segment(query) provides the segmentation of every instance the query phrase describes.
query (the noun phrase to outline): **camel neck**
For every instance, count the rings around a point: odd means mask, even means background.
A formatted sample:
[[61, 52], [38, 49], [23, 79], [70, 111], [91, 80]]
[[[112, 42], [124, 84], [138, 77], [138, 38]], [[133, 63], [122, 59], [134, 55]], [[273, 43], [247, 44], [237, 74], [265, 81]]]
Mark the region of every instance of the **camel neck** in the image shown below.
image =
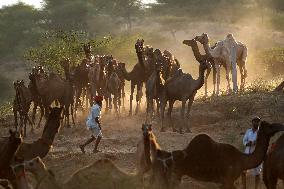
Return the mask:
[[48, 145], [52, 145], [53, 140], [54, 140], [56, 134], [57, 134], [59, 126], [60, 126], [60, 123], [59, 118], [52, 118], [52, 116], [49, 116], [49, 118], [46, 123], [41, 137], [42, 140], [47, 141], [50, 143], [52, 143]]
[[195, 59], [199, 62], [201, 62], [203, 58], [196, 43], [193, 45], [191, 45], [193, 53], [194, 53]]
[[4, 158], [2, 159], [1, 157], [0, 168], [4, 168], [10, 165], [10, 163], [14, 156], [16, 151], [17, 151], [19, 145], [12, 142], [9, 142], [6, 146], [4, 152], [0, 155], [2, 156], [3, 154]]
[[143, 67], [144, 67], [144, 65], [143, 56], [141, 52], [137, 52], [137, 56], [139, 64]]
[[197, 80], [195, 80], [195, 85], [196, 83], [195, 88], [195, 90], [198, 90], [203, 86], [204, 82], [204, 78], [205, 68], [204, 70], [200, 64], [199, 69], [199, 76]]
[[254, 152], [250, 154], [243, 154], [242, 158], [244, 159], [240, 162], [243, 162], [243, 167], [242, 165], [243, 170], [246, 170], [251, 169], [256, 167], [263, 161], [266, 154], [267, 148], [268, 150], [269, 142], [269, 138], [267, 137], [263, 134], [259, 132], [257, 137], [256, 146]]

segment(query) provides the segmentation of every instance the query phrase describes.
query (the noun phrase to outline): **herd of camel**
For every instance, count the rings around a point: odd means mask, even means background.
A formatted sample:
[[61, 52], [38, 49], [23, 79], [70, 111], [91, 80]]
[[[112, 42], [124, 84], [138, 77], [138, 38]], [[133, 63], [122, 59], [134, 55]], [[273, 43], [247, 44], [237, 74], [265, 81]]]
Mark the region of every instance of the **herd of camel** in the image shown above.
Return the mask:
[[[170, 152], [162, 150], [152, 129], [151, 122], [156, 113], [161, 119], [161, 131], [165, 131], [164, 116], [165, 109], [168, 103], [168, 117], [172, 126], [171, 114], [175, 101], [182, 101], [181, 111], [182, 125], [186, 125], [186, 131], [190, 131], [185, 117], [190, 115], [190, 110], [197, 92], [207, 81], [208, 75], [213, 67], [214, 93], [219, 94], [219, 84], [220, 66], [223, 65], [230, 73], [230, 56], [228, 57], [229, 50], [224, 42], [219, 42], [213, 47], [208, 46], [209, 39], [207, 33], [189, 40], [184, 40], [183, 43], [191, 48], [196, 59], [199, 64], [199, 77], [194, 80], [190, 74], [183, 73], [178, 60], [167, 49], [163, 52], [144, 45], [144, 40], [138, 39], [135, 45], [138, 62], [129, 73], [126, 69], [125, 63], [118, 62], [111, 56], [92, 56], [90, 44], [84, 45], [84, 51], [86, 56], [78, 66], [71, 68], [70, 59], [64, 59], [60, 62], [65, 74], [65, 78], [56, 73], [47, 73], [42, 66], [35, 66], [29, 75], [30, 82], [27, 87], [23, 81], [14, 82], [14, 86], [16, 93], [13, 106], [15, 121], [16, 131], [10, 131], [10, 136], [0, 138], [0, 187], [8, 188], [25, 189], [33, 188], [26, 176], [26, 171], [30, 172], [35, 176], [36, 182], [34, 189], [81, 188], [115, 189], [132, 188], [173, 188], [178, 187], [184, 175], [200, 180], [220, 184], [220, 187], [228, 189], [235, 188], [234, 183], [244, 170], [256, 167], [264, 161], [263, 181], [268, 189], [276, 188], [277, 178], [284, 179], [284, 150], [284, 135], [279, 138], [272, 150], [268, 151], [270, 138], [276, 133], [284, 130], [284, 125], [276, 123], [260, 122], [258, 136], [255, 151], [251, 154], [244, 154], [232, 145], [216, 142], [206, 134], [199, 134], [192, 139], [186, 148]], [[61, 126], [69, 126], [70, 114], [73, 123], [78, 109], [84, 105], [89, 106], [94, 95], [103, 95], [106, 102], [106, 113], [114, 106], [116, 114], [120, 114], [120, 106], [124, 107], [125, 95], [125, 80], [131, 81], [130, 112], [132, 115], [132, 102], [134, 98], [134, 91], [136, 87], [136, 105], [135, 114], [139, 111], [142, 95], [143, 84], [145, 84], [147, 101], [146, 122], [142, 126], [141, 140], [137, 146], [137, 174], [126, 173], [120, 169], [109, 160], [102, 159], [75, 172], [68, 181], [63, 184], [57, 182], [55, 174], [48, 170], [42, 159], [47, 155]], [[41, 113], [38, 126], [44, 116], [46, 121], [41, 137], [31, 143], [24, 142], [22, 138], [26, 133], [27, 122], [33, 127], [38, 106]], [[238, 41], [237, 60], [241, 73], [241, 89], [243, 88], [247, 74], [245, 66], [247, 53], [247, 47]], [[200, 53], [197, 41], [204, 45], [205, 54]], [[29, 110], [33, 102], [33, 111], [31, 120], [29, 116]], [[228, 87], [230, 93], [230, 78], [227, 74]], [[185, 106], [188, 102], [187, 112], [185, 116]], [[53, 103], [58, 106], [50, 108]], [[217, 86], [215, 91], [216, 78], [217, 76]], [[20, 119], [20, 126], [18, 122], [18, 114]], [[156, 102], [156, 110], [153, 103]]]
[[[60, 64], [65, 73], [65, 77], [53, 72], [48, 74], [41, 66], [35, 66], [29, 75], [30, 82], [26, 87], [23, 80], [14, 83], [16, 94], [13, 107], [16, 127], [18, 127], [18, 113], [20, 118], [20, 129], [26, 136], [26, 126], [28, 122], [33, 128], [37, 107], [40, 107], [41, 113], [38, 124], [38, 128], [43, 116], [47, 117], [50, 105], [54, 102], [64, 108], [64, 115], [65, 125], [70, 126], [70, 115], [73, 123], [78, 108], [92, 104], [92, 97], [96, 95], [104, 96], [106, 112], [112, 109], [113, 105], [117, 115], [119, 115], [121, 105], [124, 109], [125, 95], [125, 80], [130, 81], [130, 105], [129, 114], [132, 115], [133, 109], [134, 92], [136, 87], [136, 104], [135, 115], [139, 111], [142, 97], [142, 88], [145, 83], [147, 106], [147, 113], [146, 122], [151, 122], [154, 114], [154, 102], [156, 102], [156, 112], [161, 121], [161, 130], [165, 131], [164, 118], [164, 112], [168, 103], [168, 111], [167, 116], [172, 127], [171, 114], [175, 101], [182, 101], [181, 113], [181, 117], [184, 123], [186, 118], [190, 117], [190, 111], [196, 92], [205, 84], [205, 93], [207, 96], [207, 79], [213, 67], [213, 72], [214, 94], [219, 94], [220, 76], [220, 67], [223, 65], [226, 69], [226, 76], [228, 83], [227, 89], [231, 92], [230, 77], [231, 64], [230, 45], [231, 41], [237, 44], [236, 61], [239, 66], [241, 75], [241, 90], [244, 86], [247, 75], [246, 67], [247, 51], [246, 46], [240, 42], [236, 42], [230, 33], [225, 40], [217, 42], [212, 48], [209, 44], [209, 38], [207, 34], [203, 34], [190, 40], [184, 40], [183, 44], [191, 47], [196, 60], [199, 62], [199, 78], [193, 79], [191, 75], [183, 72], [178, 61], [170, 52], [166, 50], [162, 52], [158, 49], [154, 50], [150, 45], [144, 45], [144, 39], [138, 39], [135, 46], [138, 62], [129, 73], [126, 69], [126, 65], [114, 59], [111, 55], [93, 56], [91, 50], [91, 46], [89, 43], [84, 45], [85, 57], [77, 67], [72, 67], [69, 58], [60, 60]], [[203, 45], [205, 51], [204, 55], [200, 53], [197, 41]], [[29, 118], [28, 114], [32, 101], [33, 107], [32, 119]], [[190, 131], [188, 124], [180, 124], [186, 126], [186, 132]], [[183, 132], [183, 128], [179, 128], [179, 132]], [[187, 110], [185, 115], [185, 108], [187, 102]], [[174, 127], [173, 131], [178, 131]]]

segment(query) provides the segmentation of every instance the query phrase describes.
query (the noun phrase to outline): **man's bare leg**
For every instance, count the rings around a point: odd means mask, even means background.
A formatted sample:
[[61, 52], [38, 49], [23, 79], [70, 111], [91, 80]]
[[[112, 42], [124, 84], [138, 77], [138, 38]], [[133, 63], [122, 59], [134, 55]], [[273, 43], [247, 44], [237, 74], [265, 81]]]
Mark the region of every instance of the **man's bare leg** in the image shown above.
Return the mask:
[[101, 136], [98, 136], [95, 143], [95, 147], [93, 151], [93, 153], [97, 153], [101, 151], [98, 150], [98, 146], [102, 138]]
[[89, 144], [93, 142], [96, 138], [92, 135], [90, 139], [87, 140], [84, 144], [80, 145], [79, 146], [83, 154], [84, 153], [85, 155], [85, 147]]

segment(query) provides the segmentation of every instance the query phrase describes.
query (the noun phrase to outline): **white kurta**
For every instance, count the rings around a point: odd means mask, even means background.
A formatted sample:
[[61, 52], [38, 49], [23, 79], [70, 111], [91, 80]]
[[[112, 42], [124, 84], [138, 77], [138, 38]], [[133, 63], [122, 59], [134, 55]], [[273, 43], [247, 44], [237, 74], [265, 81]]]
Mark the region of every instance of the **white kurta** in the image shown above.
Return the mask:
[[102, 133], [100, 128], [97, 122], [96, 121], [97, 116], [100, 120], [101, 112], [101, 108], [98, 104], [94, 104], [91, 108], [91, 110], [86, 122], [86, 124], [88, 128], [97, 139], [98, 136], [102, 137]]
[[[244, 153], [249, 154], [253, 153], [255, 149], [255, 145], [257, 138], [257, 132], [259, 131], [255, 131], [255, 133], [252, 128], [251, 128], [247, 130], [244, 136], [243, 141], [244, 146], [245, 144], [245, 149]], [[249, 173], [255, 176], [255, 175], [259, 175], [262, 169], [262, 164], [257, 167], [253, 169], [249, 170]], [[246, 146], [246, 144], [250, 141], [252, 141], [254, 144], [250, 146]]]

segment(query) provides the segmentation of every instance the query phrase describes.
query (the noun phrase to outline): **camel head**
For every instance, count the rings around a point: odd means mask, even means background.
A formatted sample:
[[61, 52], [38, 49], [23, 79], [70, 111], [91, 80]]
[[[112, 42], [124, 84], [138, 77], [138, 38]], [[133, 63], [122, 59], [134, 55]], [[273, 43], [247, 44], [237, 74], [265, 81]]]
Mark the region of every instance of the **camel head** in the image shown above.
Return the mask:
[[194, 39], [204, 45], [204, 44], [208, 44], [209, 42], [209, 38], [208, 34], [204, 33], [202, 35], [198, 36], [197, 35]]
[[39, 173], [37, 172], [47, 171], [47, 169], [45, 165], [41, 159], [40, 157], [37, 157], [29, 161], [24, 162], [24, 163], [26, 170], [34, 174]]
[[135, 45], [136, 53], [139, 54], [137, 53], [142, 53], [144, 49], [144, 41], [145, 40], [141, 39], [142, 40], [138, 39]]
[[14, 144], [15, 146], [19, 146], [22, 142], [23, 141], [20, 133], [21, 132], [9, 130], [9, 134], [10, 134], [9, 138], [9, 142]]
[[195, 39], [190, 39], [192, 40], [184, 40], [183, 43], [184, 44], [188, 46], [193, 47], [195, 45], [197, 45], [197, 43]]
[[144, 48], [143, 52], [144, 51], [145, 56], [149, 56], [153, 55], [154, 50], [152, 49], [154, 48], [148, 45]]
[[259, 130], [258, 134], [264, 134], [265, 136], [270, 138], [271, 137], [278, 132], [283, 131], [284, 131], [284, 125], [279, 123], [271, 123], [271, 124], [265, 121], [261, 121], [259, 126]]
[[146, 123], [142, 124], [142, 130], [144, 138], [149, 138], [152, 132], [152, 124], [149, 124]]

